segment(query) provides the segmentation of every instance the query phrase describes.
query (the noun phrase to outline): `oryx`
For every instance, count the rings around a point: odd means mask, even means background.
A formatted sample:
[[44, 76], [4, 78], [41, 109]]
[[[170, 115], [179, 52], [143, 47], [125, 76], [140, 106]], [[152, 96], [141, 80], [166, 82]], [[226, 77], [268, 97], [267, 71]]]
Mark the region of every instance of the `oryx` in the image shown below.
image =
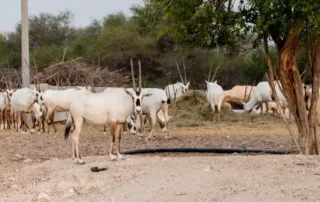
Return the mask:
[[74, 130], [72, 133], [72, 155], [76, 163], [83, 164], [84, 162], [81, 158], [79, 148], [79, 136], [81, 132], [82, 125], [84, 120], [89, 123], [106, 126], [108, 124], [110, 127], [111, 142], [110, 153], [109, 153], [111, 160], [116, 159], [116, 157], [113, 153], [113, 151], [115, 140], [117, 140], [116, 154], [120, 158], [122, 158], [120, 151], [120, 144], [122, 128], [125, 123], [128, 116], [134, 112], [140, 115], [142, 111], [141, 104], [143, 98], [152, 95], [144, 93], [144, 91], [141, 87], [141, 65], [139, 60], [139, 88], [136, 88], [134, 77], [133, 64], [131, 59], [131, 69], [132, 75], [133, 91], [125, 88], [120, 91], [116, 88], [105, 91], [100, 93], [88, 94], [78, 99], [72, 101], [70, 105], [68, 119], [65, 128], [65, 138], [68, 138], [72, 125], [74, 125]]

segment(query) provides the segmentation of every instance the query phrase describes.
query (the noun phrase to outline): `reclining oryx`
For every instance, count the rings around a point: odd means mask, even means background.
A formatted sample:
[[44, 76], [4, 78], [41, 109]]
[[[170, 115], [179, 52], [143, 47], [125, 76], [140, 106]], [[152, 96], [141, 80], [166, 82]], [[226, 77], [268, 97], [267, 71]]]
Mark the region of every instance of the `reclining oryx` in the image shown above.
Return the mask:
[[181, 81], [182, 82], [177, 82], [174, 84], [167, 85], [165, 88], [165, 91], [167, 95], [170, 99], [174, 99], [174, 100], [179, 97], [183, 95], [184, 93], [188, 91], [189, 86], [190, 82], [188, 80], [187, 82], [186, 70], [184, 62], [183, 61], [184, 73], [184, 80], [181, 74], [179, 66], [176, 60], [176, 65]]
[[49, 126], [49, 121], [53, 128], [56, 134], [57, 130], [54, 123], [54, 111], [61, 112], [68, 111], [71, 103], [74, 100], [80, 99], [83, 95], [91, 94], [91, 87], [85, 87], [77, 86], [77, 89], [72, 88], [64, 90], [47, 90], [42, 94], [43, 101], [42, 101], [45, 106], [47, 110], [45, 120], [46, 126], [47, 124], [47, 128], [49, 135], [51, 132]]
[[122, 158], [120, 151], [120, 144], [122, 128], [128, 116], [134, 112], [140, 115], [142, 110], [141, 107], [141, 102], [143, 98], [152, 94], [146, 94], [142, 88], [141, 90], [141, 66], [139, 61], [139, 88], [136, 88], [134, 79], [133, 66], [131, 61], [131, 66], [133, 86], [134, 91], [125, 88], [121, 91], [117, 90], [92, 94], [84, 96], [80, 99], [74, 100], [70, 106], [68, 119], [65, 128], [65, 138], [67, 139], [69, 135], [71, 127], [73, 124], [75, 129], [72, 133], [72, 150], [73, 158], [76, 163], [83, 164], [84, 162], [81, 158], [79, 148], [79, 137], [84, 119], [89, 123], [97, 125], [102, 125], [104, 126], [108, 124], [110, 127], [111, 142], [110, 153], [109, 153], [111, 160], [116, 159], [116, 157], [113, 153], [113, 151], [115, 140], [117, 140], [116, 154], [120, 158]]

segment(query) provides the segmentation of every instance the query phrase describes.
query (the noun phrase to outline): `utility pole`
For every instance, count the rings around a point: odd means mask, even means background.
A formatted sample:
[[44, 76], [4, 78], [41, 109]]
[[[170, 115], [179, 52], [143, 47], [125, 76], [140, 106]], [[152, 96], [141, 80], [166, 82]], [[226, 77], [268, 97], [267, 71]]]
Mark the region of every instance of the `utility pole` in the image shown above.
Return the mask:
[[22, 67], [21, 68], [22, 83], [22, 87], [30, 87], [30, 78], [29, 59], [29, 40], [28, 11], [28, 0], [21, 0], [21, 47], [22, 51], [21, 58], [22, 61], [21, 62]]

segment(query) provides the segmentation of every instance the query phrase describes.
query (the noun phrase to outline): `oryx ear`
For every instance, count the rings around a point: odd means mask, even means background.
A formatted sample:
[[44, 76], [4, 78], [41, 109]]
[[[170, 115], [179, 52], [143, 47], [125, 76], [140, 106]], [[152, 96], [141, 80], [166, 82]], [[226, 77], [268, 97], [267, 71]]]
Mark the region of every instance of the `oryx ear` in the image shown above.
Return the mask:
[[207, 84], [211, 83], [209, 82], [206, 80], [205, 79], [206, 84]]
[[187, 89], [189, 86], [190, 82], [187, 82], [186, 87]]
[[146, 93], [148, 94], [143, 94], [143, 97], [147, 97], [152, 95], [152, 93]]
[[246, 103], [241, 101], [242, 105], [245, 105]]
[[124, 91], [130, 96], [132, 96], [133, 92], [129, 89], [125, 88]]
[[216, 81], [212, 82], [216, 84], [217, 82], [217, 80], [214, 80]]

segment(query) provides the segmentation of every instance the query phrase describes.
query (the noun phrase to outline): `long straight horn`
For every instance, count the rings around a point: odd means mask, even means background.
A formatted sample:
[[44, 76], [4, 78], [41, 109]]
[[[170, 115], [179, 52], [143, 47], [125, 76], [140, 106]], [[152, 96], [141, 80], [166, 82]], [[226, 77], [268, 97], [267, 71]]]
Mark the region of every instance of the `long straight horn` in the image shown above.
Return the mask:
[[[186, 69], [184, 59], [183, 61], [184, 75], [184, 82], [187, 82], [187, 80]], [[185, 84], [187, 83], [183, 83]]]
[[36, 89], [36, 90], [40, 91], [40, 86], [39, 82], [40, 84], [39, 80], [37, 68], [37, 65], [34, 57], [33, 59], [35, 67], [35, 75], [37, 78], [38, 79], [34, 81]]
[[176, 66], [181, 80], [181, 82], [185, 84], [185, 83], [181, 74], [179, 66], [176, 60], [175, 62]]
[[216, 74], [218, 70], [221, 66], [222, 61], [221, 61], [215, 70], [214, 74], [211, 79], [211, 82], [213, 82], [215, 78]]
[[134, 75], [133, 65], [133, 61], [131, 57], [131, 67], [132, 79], [133, 89], [136, 90], [136, 85]]
[[142, 87], [142, 78], [141, 73], [142, 75], [141, 70], [141, 64], [140, 60], [138, 61], [139, 65], [139, 91], [141, 91]]
[[210, 82], [210, 78], [212, 70], [213, 62], [214, 61], [211, 61], [210, 70], [209, 71], [208, 78], [208, 82]]

